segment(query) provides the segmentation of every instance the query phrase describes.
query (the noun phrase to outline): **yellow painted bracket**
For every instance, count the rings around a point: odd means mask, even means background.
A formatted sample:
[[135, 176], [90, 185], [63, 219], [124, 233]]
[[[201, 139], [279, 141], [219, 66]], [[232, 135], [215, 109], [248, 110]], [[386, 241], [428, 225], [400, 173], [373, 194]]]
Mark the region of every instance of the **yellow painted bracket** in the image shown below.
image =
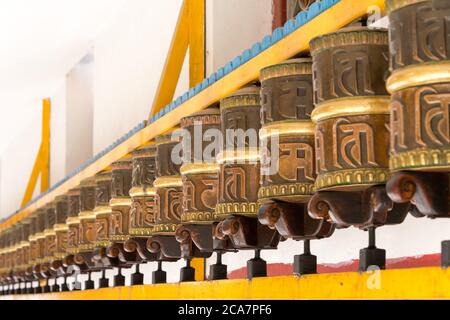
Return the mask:
[[93, 290], [31, 295], [0, 296], [0, 300], [14, 299], [21, 300], [47, 300], [51, 299], [60, 300], [144, 300], [156, 299], [186, 300], [203, 299], [304, 299], [450, 299], [450, 269], [442, 269], [438, 267], [428, 267], [424, 268], [383, 270], [362, 273], [352, 272], [329, 274], [306, 275], [301, 277], [291, 276], [256, 278], [250, 281], [244, 279], [167, 284], [108, 288]]
[[25, 218], [34, 211], [52, 201], [56, 196], [64, 194], [73, 188], [78, 186], [83, 179], [91, 177], [104, 169], [114, 162], [148, 142], [169, 129], [177, 126], [182, 118], [204, 109], [249, 83], [257, 79], [262, 68], [281, 62], [309, 49], [309, 41], [316, 36], [335, 31], [368, 14], [368, 9], [374, 5], [384, 9], [384, 0], [341, 0], [332, 7], [319, 15], [308, 23], [294, 31], [255, 57], [231, 72], [172, 111], [157, 120], [138, 132], [94, 162], [79, 173], [72, 177], [28, 207], [23, 209], [0, 224], [0, 230], [4, 230], [19, 221]]
[[41, 143], [26, 189], [21, 205], [22, 208], [25, 207], [28, 202], [31, 201], [37, 182], [40, 175], [40, 191], [45, 192], [49, 187], [50, 156], [50, 125], [51, 107], [51, 103], [50, 99], [43, 99], [42, 126], [42, 138]]
[[179, 79], [188, 48], [189, 48], [189, 84], [191, 88], [203, 80], [205, 73], [205, 0], [184, 0], [180, 12], [167, 57], [165, 62], [160, 81], [158, 86], [149, 118], [155, 114], [172, 101]]

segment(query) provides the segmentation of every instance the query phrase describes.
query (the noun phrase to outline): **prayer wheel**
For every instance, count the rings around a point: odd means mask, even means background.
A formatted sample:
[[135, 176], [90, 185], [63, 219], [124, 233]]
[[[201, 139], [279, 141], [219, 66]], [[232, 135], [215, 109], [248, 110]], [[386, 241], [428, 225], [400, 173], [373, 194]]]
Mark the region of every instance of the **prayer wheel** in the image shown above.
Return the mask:
[[66, 256], [63, 261], [63, 264], [66, 268], [74, 264], [74, 257], [78, 250], [80, 222], [79, 216], [80, 210], [80, 188], [74, 188], [69, 190], [67, 194], [68, 198], [68, 216], [66, 220], [66, 223], [68, 227], [67, 239], [66, 252]]
[[[391, 143], [390, 154], [390, 167], [393, 173], [387, 187], [389, 196], [397, 203], [413, 203], [412, 214], [419, 217], [424, 216], [432, 218], [450, 218], [450, 128], [449, 109], [450, 101], [450, 49], [448, 45], [448, 22], [450, 18], [450, 2], [443, 0], [417, 1], [419, 0], [397, 1], [386, 0], [390, 23], [389, 29], [390, 39], [390, 75], [387, 81], [387, 90], [391, 93], [390, 112]], [[450, 266], [450, 241], [443, 241], [442, 246], [442, 265], [446, 267]]]
[[175, 237], [175, 232], [181, 221], [183, 191], [182, 190], [182, 179], [180, 173], [180, 169], [181, 163], [177, 164], [172, 161], [172, 151], [180, 142], [178, 138], [173, 138], [171, 132], [156, 137], [156, 178], [153, 184], [156, 190], [155, 201], [155, 223], [151, 237], [147, 240], [147, 248], [151, 253], [155, 254], [158, 261], [158, 269], [152, 273], [152, 279], [153, 283], [162, 283], [166, 281], [166, 274], [161, 268], [162, 261], [175, 261], [181, 258], [180, 246]]
[[[63, 264], [63, 260], [66, 255], [66, 251], [68, 232], [68, 226], [66, 223], [68, 216], [68, 199], [67, 195], [60, 195], [55, 198], [55, 214], [56, 218], [55, 221], [54, 230], [56, 235], [55, 246], [55, 252], [52, 261], [50, 265], [52, 270], [53, 270], [59, 274], [66, 275], [67, 269]], [[66, 276], [65, 281], [60, 287], [60, 291], [69, 291], [66, 281]]]
[[259, 201], [262, 205], [258, 215], [260, 222], [278, 231], [282, 237], [305, 241], [305, 253], [294, 257], [294, 273], [299, 274], [316, 273], [316, 257], [309, 253], [309, 241], [331, 236], [334, 230], [333, 225], [325, 220], [314, 219], [309, 216], [307, 210], [307, 203], [314, 192], [314, 185], [316, 177], [314, 150], [314, 125], [311, 119], [311, 113], [314, 107], [313, 100], [312, 61], [309, 57], [289, 60], [279, 64], [267, 67], [261, 70], [261, 98], [262, 104], [261, 119], [262, 129], [260, 133], [261, 145], [267, 152], [262, 152], [261, 177], [261, 185], [258, 195]]
[[310, 117], [315, 123], [315, 149], [317, 174], [316, 183], [317, 192], [310, 200], [308, 209], [312, 217], [331, 221], [339, 227], [353, 226], [369, 231], [369, 247], [360, 251], [360, 270], [365, 270], [372, 265], [385, 268], [385, 250], [375, 248], [375, 228], [382, 225], [400, 223], [405, 219], [409, 206], [393, 204], [386, 194], [385, 184], [389, 178], [389, 97], [385, 87], [385, 75], [388, 68], [388, 35], [386, 30], [362, 27], [352, 27], [318, 37], [312, 40], [310, 44], [313, 61], [314, 99], [316, 105]]
[[111, 166], [112, 170], [111, 197], [110, 203], [111, 211], [109, 215], [109, 240], [111, 244], [106, 250], [107, 256], [111, 259], [118, 259], [119, 264], [118, 269], [118, 273], [114, 278], [114, 286], [121, 286], [125, 285], [125, 278], [121, 273], [122, 267], [129, 267], [136, 262], [137, 256], [136, 252], [130, 253], [124, 250], [124, 243], [130, 238], [129, 228], [130, 212], [132, 201], [129, 192], [132, 183], [132, 159], [130, 154], [115, 162]]
[[[45, 256], [46, 244], [46, 236], [45, 232], [46, 228], [46, 221], [47, 211], [45, 207], [39, 208], [36, 212], [36, 233], [34, 236], [36, 240], [36, 254], [33, 267], [33, 272], [35, 276], [39, 279], [45, 278], [41, 272], [41, 267], [44, 261]], [[46, 285], [42, 287], [42, 292], [46, 293], [50, 292], [50, 287], [47, 282]]]
[[34, 266], [37, 260], [38, 253], [39, 249], [38, 248], [38, 244], [36, 236], [38, 234], [37, 217], [37, 212], [33, 212], [28, 218], [30, 225], [29, 237], [28, 238], [30, 245], [30, 249], [29, 258], [26, 271], [27, 277], [32, 280], [33, 293], [41, 293], [42, 288], [38, 285], [34, 287], [34, 281], [39, 279], [34, 272]]
[[88, 272], [88, 279], [85, 283], [85, 289], [94, 289], [94, 283], [91, 279], [91, 268], [93, 268], [93, 263], [92, 258], [94, 253], [95, 241], [95, 222], [96, 222], [94, 210], [95, 204], [95, 190], [96, 186], [95, 177], [90, 177], [80, 182], [80, 199], [79, 227], [78, 250], [74, 257], [74, 261], [78, 266], [82, 272]]
[[102, 269], [102, 276], [99, 280], [99, 288], [109, 287], [109, 280], [106, 278], [105, 269], [119, 265], [118, 258], [109, 258], [106, 253], [106, 250], [111, 244], [109, 235], [110, 231], [110, 215], [112, 212], [110, 205], [112, 176], [111, 170], [107, 170], [99, 173], [95, 176], [95, 182], [96, 186], [95, 191], [95, 206], [94, 210], [95, 216], [95, 239], [92, 259], [91, 260], [94, 265], [94, 269]]
[[[56, 245], [56, 233], [54, 229], [54, 225], [56, 224], [56, 220], [55, 207], [53, 203], [49, 203], [44, 207], [45, 213], [45, 228], [44, 233], [45, 237], [44, 252], [44, 256], [41, 263], [40, 271], [43, 277], [48, 279], [56, 276], [56, 272], [51, 269], [51, 263], [53, 259], [55, 253]], [[60, 291], [55, 287], [51, 287], [51, 291]]]
[[[219, 167], [216, 161], [216, 157], [221, 146], [218, 137], [220, 133], [220, 110], [216, 107], [212, 107], [181, 119], [183, 154], [183, 164], [180, 170], [182, 176], [183, 190], [183, 204], [181, 216], [181, 223], [176, 232], [176, 238], [180, 244], [182, 257], [188, 261], [195, 257], [205, 258], [211, 256], [212, 252], [216, 250], [218, 257], [217, 263], [210, 266], [209, 278], [214, 280], [227, 278], [227, 267], [220, 262], [222, 253], [232, 248], [230, 241], [217, 239], [214, 235], [215, 229], [219, 220], [215, 211], [217, 202]], [[194, 273], [193, 269], [183, 269], [182, 279], [193, 280]], [[191, 272], [191, 278], [184, 276]]]
[[260, 88], [256, 86], [250, 86], [240, 90], [230, 96], [223, 99], [220, 104], [221, 118], [221, 130], [223, 138], [223, 148], [217, 157], [219, 165], [219, 188], [218, 202], [216, 208], [217, 216], [221, 221], [217, 227], [217, 237], [224, 239], [228, 236], [236, 249], [250, 249], [255, 250], [255, 258], [247, 262], [248, 278], [266, 275], [266, 262], [259, 257], [260, 249], [275, 249], [279, 241], [279, 233], [259, 223], [257, 214], [259, 209], [258, 194], [260, 175], [259, 131], [261, 127], [261, 115]]

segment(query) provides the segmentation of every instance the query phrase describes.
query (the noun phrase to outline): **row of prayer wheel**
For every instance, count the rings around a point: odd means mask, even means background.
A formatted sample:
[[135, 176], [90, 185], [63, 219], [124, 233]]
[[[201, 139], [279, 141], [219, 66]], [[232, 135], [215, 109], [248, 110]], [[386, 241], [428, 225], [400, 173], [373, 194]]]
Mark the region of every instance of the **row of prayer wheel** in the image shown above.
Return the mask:
[[[194, 281], [195, 270], [189, 265], [192, 258], [209, 258], [215, 253], [218, 261], [210, 267], [210, 280], [227, 279], [227, 267], [221, 262], [222, 253], [253, 249], [255, 257], [247, 262], [248, 278], [266, 276], [266, 262], [260, 258], [260, 250], [277, 249], [278, 242], [288, 238], [304, 241], [304, 253], [294, 257], [294, 274], [316, 273], [317, 260], [310, 252], [310, 241], [331, 237], [335, 229], [356, 227], [369, 232], [369, 246], [360, 251], [360, 271], [374, 267], [385, 268], [386, 252], [375, 245], [375, 228], [402, 223], [409, 211], [415, 217], [448, 218], [450, 195], [450, 49], [447, 30], [450, 19], [449, 1], [391, 0], [387, 3], [390, 22], [389, 31], [359, 26], [346, 28], [313, 39], [310, 44], [310, 58], [305, 55], [261, 70], [260, 83], [242, 89], [213, 106], [181, 120], [180, 129], [163, 134], [93, 177], [83, 180], [80, 185], [0, 234], [0, 281], [4, 294], [70, 290], [68, 285], [12, 287], [18, 283], [33, 283], [39, 280], [70, 276], [76, 270], [89, 275], [84, 288], [95, 288], [89, 273], [103, 270], [99, 287], [109, 286], [104, 270], [117, 267], [114, 286], [126, 284], [120, 269], [137, 266], [130, 283], [143, 284], [143, 276], [139, 271], [139, 263], [158, 261], [158, 268], [152, 275], [153, 284], [167, 281], [161, 264], [186, 259], [186, 265], [180, 272], [180, 281]], [[450, 259], [450, 242], [442, 241], [442, 265], [448, 267]]]

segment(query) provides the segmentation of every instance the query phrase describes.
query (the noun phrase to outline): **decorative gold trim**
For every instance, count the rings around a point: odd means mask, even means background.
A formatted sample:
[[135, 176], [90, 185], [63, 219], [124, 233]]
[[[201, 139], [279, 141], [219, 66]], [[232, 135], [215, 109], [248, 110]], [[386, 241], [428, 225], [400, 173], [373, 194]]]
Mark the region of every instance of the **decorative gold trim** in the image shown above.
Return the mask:
[[317, 105], [311, 115], [312, 121], [316, 123], [325, 120], [338, 117], [361, 115], [374, 115], [376, 114], [389, 115], [390, 96], [375, 96], [373, 97], [357, 97], [333, 99]]
[[396, 10], [406, 6], [422, 2], [425, 2], [429, 0], [386, 0], [385, 3], [386, 9], [388, 13], [389, 14]]
[[431, 62], [424, 63], [417, 65], [411, 65], [395, 71], [390, 76], [387, 81], [387, 88], [388, 92], [393, 93], [407, 88], [432, 84], [450, 82], [450, 61], [446, 60], [445, 61]]
[[216, 221], [220, 220], [219, 219], [216, 212], [215, 211], [211, 212], [205, 211], [203, 212], [197, 211], [193, 212], [186, 212], [182, 213], [181, 217], [181, 221], [184, 223], [190, 222], [193, 223], [208, 223]]
[[68, 225], [72, 225], [79, 224], [80, 222], [80, 220], [78, 216], [73, 216], [75, 217], [68, 217], [66, 220], [66, 224]]
[[216, 211], [217, 215], [230, 215], [234, 214], [238, 215], [255, 216], [257, 213], [259, 208], [259, 204], [255, 202], [240, 203], [236, 202], [234, 203], [221, 203], [216, 205]]
[[75, 247], [67, 247], [66, 250], [68, 254], [73, 254], [71, 255], [79, 253], [79, 248]]
[[104, 214], [109, 214], [113, 211], [112, 210], [110, 206], [98, 206], [94, 208], [94, 212], [96, 217], [101, 215]]
[[87, 252], [91, 251], [95, 248], [95, 244], [94, 243], [91, 243], [87, 244], [79, 244], [79, 252]]
[[425, 170], [442, 168], [450, 171], [450, 149], [446, 148], [447, 149], [417, 149], [409, 151], [391, 154], [390, 159], [390, 166], [391, 170], [395, 171], [407, 169], [414, 170]]
[[108, 238], [112, 241], [126, 241], [131, 237], [128, 235], [112, 235]]
[[258, 199], [264, 199], [278, 197], [306, 196], [310, 196], [314, 194], [315, 188], [314, 182], [310, 183], [303, 183], [285, 184], [273, 185], [265, 187], [261, 187], [258, 192]]
[[52, 228], [53, 229], [48, 229], [44, 230], [44, 233], [45, 237], [50, 236], [56, 236], [56, 231]]
[[64, 252], [56, 252], [53, 257], [55, 258], [53, 259], [60, 260], [61, 260], [65, 258], [66, 257], [66, 253]]
[[37, 241], [36, 234], [32, 234], [34, 235], [30, 235], [28, 238], [28, 239], [30, 242]]
[[154, 182], [154, 187], [157, 188], [161, 188], [178, 187], [182, 187], [182, 180], [181, 176], [161, 176], [163, 177], [158, 177]]
[[181, 176], [182, 175], [195, 174], [210, 173], [214, 173], [219, 172], [220, 168], [219, 164], [213, 163], [191, 163], [187, 164], [184, 164], [180, 169]]
[[312, 55], [314, 55], [323, 50], [330, 49], [336, 47], [351, 45], [388, 45], [388, 33], [386, 29], [380, 29], [364, 27], [350, 27], [348, 28], [344, 28], [336, 32], [326, 34], [315, 38], [310, 41], [310, 51]]
[[151, 186], [144, 186], [140, 187], [132, 187], [134, 188], [130, 189], [129, 194], [131, 197], [138, 197], [155, 196], [156, 194], [156, 188], [155, 188]]
[[260, 139], [265, 139], [273, 136], [296, 135], [294, 136], [301, 135], [315, 135], [315, 126], [313, 122], [308, 120], [299, 120], [297, 121], [279, 121], [264, 125], [261, 129], [259, 133]]
[[96, 241], [94, 245], [95, 247], [96, 248], [107, 247], [111, 245], [111, 241], [107, 240], [98, 240], [100, 241]]
[[67, 224], [57, 224], [53, 226], [55, 227], [54, 228], [55, 232], [61, 232], [68, 231], [68, 229], [69, 229]]
[[318, 176], [316, 180], [315, 185], [317, 191], [329, 188], [338, 187], [357, 185], [369, 185], [382, 184], [387, 182], [390, 176], [390, 172], [388, 169], [380, 168], [361, 168], [359, 169], [352, 169], [335, 171], [328, 173], [323, 173]]
[[179, 225], [177, 224], [172, 224], [166, 223], [168, 224], [158, 224], [154, 226], [153, 234], [171, 234], [175, 233], [176, 230]]
[[239, 90], [233, 94], [225, 98], [220, 101], [220, 110], [224, 109], [236, 107], [261, 107], [260, 100], [260, 88], [255, 86], [250, 86]]
[[83, 211], [79, 213], [79, 216], [80, 222], [84, 220], [93, 220], [95, 219], [95, 215], [94, 211]]
[[135, 236], [151, 236], [153, 233], [154, 228], [130, 228], [129, 233], [130, 231], [130, 235]]
[[111, 207], [122, 206], [131, 206], [132, 202], [132, 199], [127, 197], [128, 198], [112, 198], [110, 201], [110, 205]]
[[44, 232], [40, 232], [42, 233], [37, 233], [35, 234], [36, 240], [38, 240], [45, 239], [45, 235]]
[[282, 63], [270, 66], [263, 68], [260, 72], [260, 81], [262, 82], [271, 79], [281, 77], [295, 76], [304, 75], [312, 75], [312, 58], [301, 58], [299, 59], [294, 59], [288, 60]]
[[225, 150], [220, 152], [216, 157], [218, 164], [230, 163], [243, 162], [259, 162], [260, 158], [259, 148], [245, 148], [247, 149], [233, 150]]

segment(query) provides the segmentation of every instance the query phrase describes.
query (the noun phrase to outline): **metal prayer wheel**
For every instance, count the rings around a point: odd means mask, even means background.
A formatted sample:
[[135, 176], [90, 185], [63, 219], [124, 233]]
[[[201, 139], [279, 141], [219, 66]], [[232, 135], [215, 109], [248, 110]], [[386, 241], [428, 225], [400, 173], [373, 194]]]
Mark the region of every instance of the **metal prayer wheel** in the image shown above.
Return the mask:
[[[216, 153], [220, 146], [219, 145], [209, 142], [209, 138], [204, 139], [205, 133], [214, 131], [216, 133], [220, 132], [220, 111], [216, 108], [210, 108], [181, 119], [181, 128], [186, 131], [187, 135], [183, 139], [183, 164], [180, 170], [182, 176], [183, 190], [183, 204], [181, 216], [182, 223], [203, 224], [209, 224], [218, 221], [216, 210], [218, 183], [218, 176], [219, 166], [216, 162]], [[208, 145], [211, 149], [210, 159], [203, 159], [204, 152]]]
[[[411, 212], [415, 217], [450, 218], [450, 91], [450, 50], [448, 46], [448, 22], [450, 18], [450, 2], [442, 0], [420, 1], [416, 0], [394, 1], [386, 0], [389, 17], [390, 53], [390, 75], [387, 81], [387, 89], [391, 93], [390, 114], [391, 143], [390, 154], [390, 167], [393, 172], [392, 177], [387, 186], [388, 195], [394, 202], [412, 204]], [[442, 241], [441, 263], [444, 268], [450, 266], [450, 241]]]
[[216, 229], [216, 236], [220, 239], [229, 238], [236, 249], [255, 249], [255, 258], [249, 261], [247, 266], [248, 278], [266, 275], [266, 262], [259, 257], [260, 249], [269, 249], [276, 248], [279, 240], [278, 233], [259, 223], [257, 216], [259, 207], [258, 202], [258, 192], [260, 181], [259, 131], [261, 127], [261, 111], [260, 88], [256, 86], [251, 86], [240, 90], [220, 101], [221, 121], [221, 131], [224, 138], [223, 148], [217, 158], [220, 167], [219, 174], [219, 194], [216, 209], [217, 215], [221, 220]]
[[156, 145], [152, 143], [133, 152], [132, 165], [132, 187], [129, 192], [132, 199], [132, 203], [130, 213], [130, 220], [129, 225], [130, 231], [130, 235], [135, 236], [151, 236], [155, 222], [155, 199], [156, 191], [153, 185], [156, 174]]
[[63, 261], [63, 266], [67, 267], [74, 264], [74, 256], [78, 251], [79, 236], [80, 222], [79, 216], [80, 210], [80, 188], [74, 188], [69, 190], [67, 194], [68, 200], [68, 216], [66, 220], [66, 223], [68, 227], [67, 239], [67, 243], [66, 248], [67, 254]]
[[[156, 190], [153, 185], [156, 174], [156, 146], [154, 142], [149, 142], [132, 153], [132, 175], [131, 188], [129, 192], [132, 202], [130, 211], [129, 228], [130, 237], [124, 244], [124, 250], [129, 253], [135, 254], [138, 261], [152, 261], [156, 259], [156, 255], [150, 253], [147, 249], [147, 242], [153, 231], [155, 223], [155, 204]], [[137, 263], [136, 268], [136, 273], [132, 274], [131, 281], [132, 285], [142, 284], [144, 276], [139, 271], [139, 266]]]
[[95, 177], [96, 188], [95, 189], [95, 205], [94, 209], [95, 217], [95, 243], [94, 245], [96, 253], [96, 257], [94, 259], [103, 264], [107, 263], [107, 259], [103, 260], [101, 259], [106, 258], [105, 249], [106, 248], [111, 245], [109, 234], [110, 234], [110, 215], [112, 211], [110, 206], [112, 174], [110, 170], [97, 174]]
[[56, 217], [55, 222], [54, 229], [56, 236], [56, 245], [52, 263], [51, 266], [54, 271], [59, 271], [57, 270], [66, 271], [63, 267], [62, 262], [66, 254], [67, 239], [68, 233], [68, 226], [66, 223], [68, 216], [68, 199], [67, 195], [56, 196], [54, 203], [55, 207], [55, 215]]
[[54, 225], [56, 224], [56, 216], [54, 203], [49, 203], [44, 207], [45, 213], [46, 211], [45, 218], [45, 228], [44, 232], [45, 238], [44, 257], [42, 261], [41, 268], [41, 272], [42, 276], [48, 278], [56, 274], [51, 268], [51, 262], [53, 261], [54, 255], [56, 251], [56, 233], [54, 229]]
[[266, 152], [262, 152], [261, 177], [261, 185], [258, 195], [259, 201], [262, 205], [258, 214], [259, 221], [263, 224], [277, 230], [283, 237], [298, 240], [304, 240], [305, 253], [294, 257], [294, 273], [299, 274], [316, 273], [316, 257], [309, 253], [309, 240], [322, 238], [331, 236], [334, 230], [333, 225], [327, 221], [314, 219], [309, 216], [307, 210], [307, 203], [314, 192], [316, 175], [314, 149], [315, 140], [314, 136], [315, 128], [310, 116], [314, 107], [313, 98], [312, 67], [311, 57], [290, 60], [262, 69], [260, 77], [261, 85], [261, 119], [262, 129], [260, 133], [261, 144]]
[[[262, 129], [260, 136], [263, 145], [267, 146], [267, 153], [263, 153], [266, 157], [278, 153], [278, 168], [273, 168], [274, 173], [261, 175], [261, 186], [258, 197], [261, 202], [274, 199], [289, 202], [306, 203], [314, 192], [314, 184], [316, 176], [314, 161], [314, 125], [311, 120], [311, 113], [314, 107], [313, 100], [312, 69], [311, 59], [307, 58], [290, 60], [261, 70], [261, 88], [262, 106], [261, 117]], [[272, 163], [263, 158], [262, 169], [270, 170]], [[271, 140], [275, 140], [276, 145], [272, 145]]]
[[362, 27], [354, 27], [318, 37], [312, 40], [310, 44], [313, 61], [313, 72], [315, 108], [310, 116], [316, 125], [315, 133], [316, 145], [315, 151], [317, 173], [316, 186], [317, 192], [311, 199], [308, 206], [309, 213], [312, 217], [331, 221], [339, 227], [353, 226], [369, 231], [369, 247], [360, 251], [360, 270], [367, 270], [371, 264], [381, 268], [385, 268], [385, 250], [375, 248], [375, 228], [382, 225], [402, 223], [410, 206], [394, 204], [388, 197], [385, 190], [385, 184], [389, 178], [389, 97], [385, 87], [385, 75], [388, 69], [388, 35], [386, 30]]
[[96, 219], [94, 211], [95, 203], [95, 191], [96, 185], [94, 176], [81, 181], [80, 186], [80, 195], [79, 199], [80, 203], [79, 224], [79, 229], [78, 248], [77, 253], [74, 258], [76, 264], [83, 270], [87, 269], [91, 263], [92, 256], [95, 244], [95, 223]]
[[421, 0], [395, 1], [387, 0], [386, 4], [389, 11], [390, 29], [390, 66], [391, 74], [387, 81], [387, 87], [392, 96], [390, 107], [391, 119], [391, 141], [390, 166], [393, 171], [407, 170], [420, 171], [449, 172], [450, 168], [450, 122], [449, 115], [450, 93], [450, 49], [448, 45], [448, 21], [450, 17], [450, 3], [446, 1], [427, 1]]
[[156, 191], [156, 209], [155, 224], [153, 232], [154, 235], [174, 235], [177, 227], [180, 224], [182, 211], [182, 198], [183, 194], [182, 187], [182, 179], [180, 173], [180, 164], [174, 164], [171, 157], [173, 148], [180, 142], [177, 140], [172, 140], [172, 134], [169, 133], [156, 138], [157, 148], [156, 177], [154, 184]]
[[37, 231], [35, 235], [36, 241], [36, 250], [37, 248], [36, 256], [35, 265], [34, 263], [33, 271], [38, 278], [43, 277], [40, 273], [41, 264], [42, 264], [45, 256], [46, 242], [46, 237], [45, 233], [46, 225], [46, 218], [47, 212], [45, 208], [41, 208], [36, 211]]
[[156, 190], [155, 203], [155, 223], [152, 235], [147, 242], [147, 250], [153, 254], [155, 254], [158, 261], [158, 270], [153, 272], [152, 279], [152, 283], [162, 283], [166, 281], [166, 273], [161, 270], [161, 261], [176, 261], [181, 257], [180, 246], [175, 237], [175, 232], [181, 221], [183, 191], [182, 190], [182, 179], [180, 173], [180, 168], [181, 164], [176, 164], [172, 159], [172, 151], [180, 142], [179, 138], [173, 138], [171, 132], [156, 137], [156, 178], [153, 184]]

